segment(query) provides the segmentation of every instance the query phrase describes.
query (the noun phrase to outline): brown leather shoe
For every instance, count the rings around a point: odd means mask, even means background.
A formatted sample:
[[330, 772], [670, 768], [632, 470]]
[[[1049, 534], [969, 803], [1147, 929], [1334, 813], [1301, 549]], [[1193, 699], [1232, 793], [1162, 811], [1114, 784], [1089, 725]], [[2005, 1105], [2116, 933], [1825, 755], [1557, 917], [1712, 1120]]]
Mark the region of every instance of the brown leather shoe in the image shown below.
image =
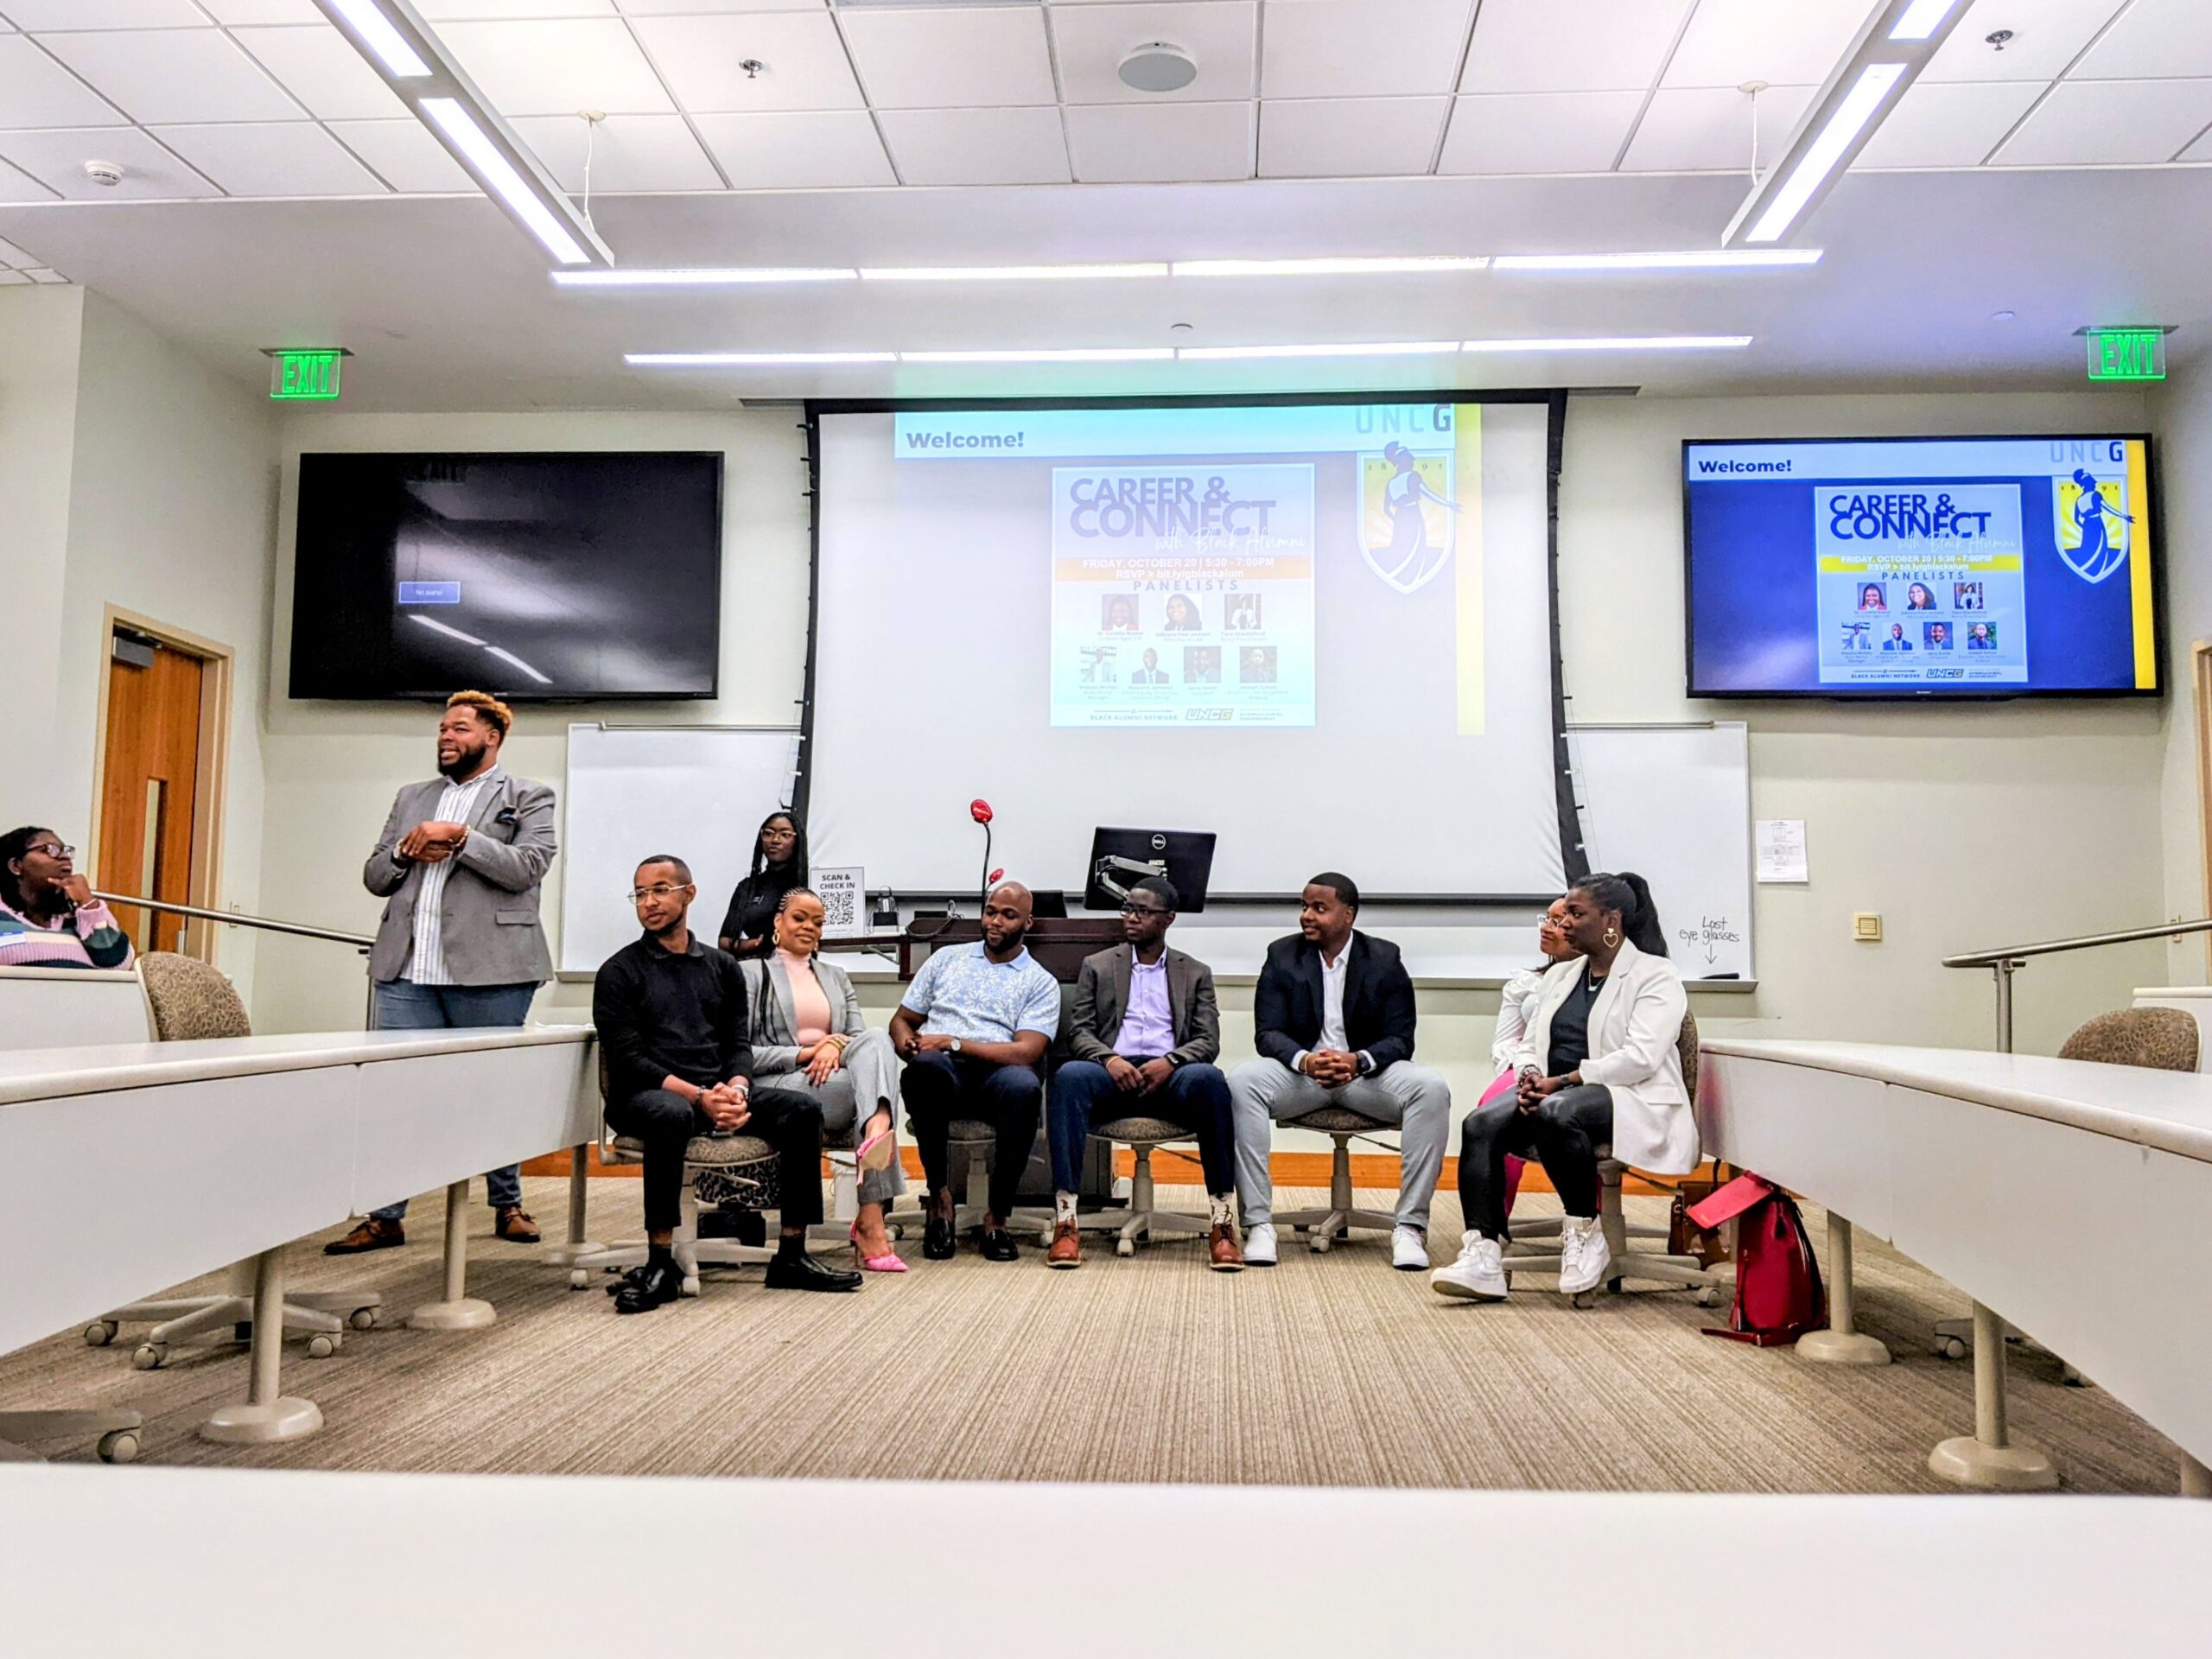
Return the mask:
[[533, 1217], [519, 1205], [499, 1206], [495, 1215], [495, 1236], [508, 1242], [524, 1244], [541, 1243], [542, 1234]]
[[1209, 1239], [1210, 1265], [1212, 1270], [1218, 1272], [1239, 1272], [1244, 1268], [1245, 1262], [1234, 1228], [1227, 1224], [1217, 1224], [1211, 1229]]
[[328, 1255], [344, 1255], [403, 1246], [405, 1243], [404, 1229], [399, 1221], [365, 1217], [344, 1238], [327, 1243], [323, 1252]]
[[1081, 1265], [1081, 1255], [1077, 1224], [1072, 1221], [1059, 1221], [1055, 1226], [1052, 1240], [1046, 1256], [1047, 1266], [1055, 1268], [1073, 1268]]

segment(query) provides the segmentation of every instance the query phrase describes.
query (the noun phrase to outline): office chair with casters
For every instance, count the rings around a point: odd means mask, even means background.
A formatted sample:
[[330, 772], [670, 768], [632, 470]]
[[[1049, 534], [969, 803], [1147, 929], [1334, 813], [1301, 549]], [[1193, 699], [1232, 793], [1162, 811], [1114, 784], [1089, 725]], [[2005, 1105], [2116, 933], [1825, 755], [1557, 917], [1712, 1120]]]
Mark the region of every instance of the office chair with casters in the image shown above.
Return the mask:
[[[1151, 1155], [1155, 1147], [1174, 1141], [1194, 1142], [1194, 1132], [1183, 1126], [1156, 1118], [1132, 1116], [1097, 1123], [1090, 1130], [1089, 1140], [1130, 1146], [1135, 1159], [1128, 1211], [1109, 1211], [1077, 1217], [1077, 1229], [1116, 1233], [1116, 1254], [1125, 1257], [1134, 1255], [1138, 1240], [1151, 1242], [1157, 1234], [1178, 1234], [1204, 1237], [1211, 1230], [1209, 1217], [1157, 1210]], [[1049, 1249], [1053, 1227], [1049, 1223], [1040, 1232], [1040, 1245]]]
[[[955, 1119], [947, 1125], [947, 1147], [953, 1180], [959, 1195], [955, 1209], [955, 1233], [962, 1236], [982, 1228], [988, 1208], [988, 1172], [995, 1154], [996, 1131], [991, 1124], [979, 1120]], [[1013, 1214], [1002, 1218], [1008, 1233], [1036, 1232], [1048, 1242], [1053, 1222], [1053, 1211], [1016, 1205]], [[922, 1195], [922, 1216], [928, 1217], [935, 1195], [925, 1192]], [[911, 1137], [917, 1132], [910, 1116], [906, 1129]]]
[[1280, 1120], [1280, 1127], [1329, 1134], [1333, 1142], [1329, 1208], [1280, 1212], [1273, 1217], [1276, 1226], [1307, 1235], [1311, 1251], [1325, 1253], [1338, 1239], [1349, 1237], [1354, 1229], [1389, 1234], [1397, 1224], [1395, 1214], [1358, 1208], [1354, 1202], [1350, 1147], [1352, 1139], [1396, 1130], [1399, 1124], [1372, 1118], [1347, 1108], [1330, 1104], [1295, 1119]]
[[[1623, 1205], [1623, 1182], [1630, 1166], [1612, 1157], [1610, 1143], [1596, 1147], [1600, 1185], [1599, 1222], [1612, 1262], [1605, 1288], [1618, 1294], [1630, 1279], [1692, 1289], [1699, 1306], [1716, 1306], [1732, 1289], [1731, 1274], [1709, 1268], [1696, 1256], [1630, 1249], [1631, 1238], [1665, 1238], [1666, 1229], [1628, 1225]], [[1513, 1225], [1503, 1264], [1509, 1277], [1520, 1273], [1557, 1274], [1561, 1260], [1556, 1243], [1548, 1249], [1533, 1240], [1558, 1237], [1561, 1224], [1555, 1217]], [[1696, 1101], [1700, 1053], [1698, 1030], [1694, 1014], [1686, 1013], [1678, 1035], [1677, 1052], [1692, 1111]], [[1573, 1299], [1578, 1308], [1594, 1305], [1595, 1292], [1583, 1292]]]
[[[164, 1042], [251, 1036], [247, 1011], [229, 981], [211, 964], [177, 953], [155, 952], [142, 957], [139, 964], [156, 1036]], [[171, 1344], [215, 1333], [230, 1333], [240, 1338], [252, 1315], [254, 1262], [233, 1263], [224, 1294], [135, 1302], [95, 1320], [82, 1332], [88, 1346], [110, 1344], [124, 1324], [149, 1323], [153, 1326], [132, 1356], [137, 1369], [155, 1370], [165, 1362]], [[327, 1357], [341, 1345], [346, 1327], [366, 1331], [377, 1323], [382, 1297], [373, 1291], [289, 1291], [283, 1304], [285, 1330], [307, 1333], [309, 1357]]]

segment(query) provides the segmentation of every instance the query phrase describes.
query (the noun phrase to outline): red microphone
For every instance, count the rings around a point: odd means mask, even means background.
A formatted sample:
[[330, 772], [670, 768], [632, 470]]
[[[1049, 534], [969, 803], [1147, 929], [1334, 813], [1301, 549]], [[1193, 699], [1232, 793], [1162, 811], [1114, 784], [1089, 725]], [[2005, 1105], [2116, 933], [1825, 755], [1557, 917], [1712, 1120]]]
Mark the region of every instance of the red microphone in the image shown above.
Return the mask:
[[979, 798], [971, 801], [969, 809], [972, 820], [981, 824], [989, 825], [994, 816], [992, 808], [988, 801]]
[[1002, 880], [1006, 873], [1002, 867], [990, 871], [987, 879], [989, 883], [995, 885]]

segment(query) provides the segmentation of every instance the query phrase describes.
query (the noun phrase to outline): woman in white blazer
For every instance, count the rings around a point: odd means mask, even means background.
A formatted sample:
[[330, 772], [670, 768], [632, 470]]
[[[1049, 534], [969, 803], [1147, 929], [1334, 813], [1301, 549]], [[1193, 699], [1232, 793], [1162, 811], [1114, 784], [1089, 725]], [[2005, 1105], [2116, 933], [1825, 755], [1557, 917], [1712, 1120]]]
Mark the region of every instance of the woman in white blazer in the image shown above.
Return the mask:
[[1466, 1229], [1459, 1259], [1432, 1276], [1432, 1287], [1442, 1294], [1497, 1301], [1507, 1294], [1501, 1253], [1507, 1238], [1505, 1159], [1512, 1154], [1541, 1160], [1565, 1209], [1559, 1288], [1569, 1295], [1592, 1288], [1605, 1279], [1611, 1256], [1597, 1222], [1599, 1192], [1597, 1147], [1610, 1144], [1614, 1159], [1655, 1173], [1688, 1173], [1699, 1160], [1697, 1132], [1676, 1047], [1688, 1005], [1646, 885], [1638, 875], [1591, 875], [1562, 900], [1563, 932], [1580, 955], [1546, 971], [1536, 1007], [1509, 1063], [1520, 1079], [1516, 1091], [1477, 1108], [1463, 1121], [1458, 1174]]
[[1523, 1035], [1540, 1003], [1548, 969], [1577, 955], [1573, 946], [1567, 943], [1562, 926], [1565, 900], [1563, 897], [1548, 906], [1539, 929], [1539, 950], [1546, 960], [1546, 967], [1516, 972], [1504, 982], [1491, 1047], [1494, 1075], [1512, 1071]]

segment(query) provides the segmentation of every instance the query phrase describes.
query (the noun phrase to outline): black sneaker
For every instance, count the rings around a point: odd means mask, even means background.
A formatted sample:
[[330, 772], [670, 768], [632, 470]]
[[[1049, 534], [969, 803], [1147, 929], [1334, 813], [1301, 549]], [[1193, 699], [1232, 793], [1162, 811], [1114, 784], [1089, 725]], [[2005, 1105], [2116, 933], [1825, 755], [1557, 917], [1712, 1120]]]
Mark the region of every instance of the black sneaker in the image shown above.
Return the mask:
[[805, 1252], [779, 1252], [766, 1266], [765, 1283], [769, 1289], [845, 1292], [858, 1290], [861, 1283], [861, 1273], [833, 1269]]
[[683, 1276], [681, 1270], [672, 1261], [648, 1262], [635, 1282], [625, 1282], [618, 1290], [614, 1301], [615, 1313], [626, 1315], [648, 1312], [680, 1299]]
[[1004, 1262], [1018, 1260], [1019, 1248], [1011, 1232], [1004, 1228], [985, 1229], [982, 1238], [981, 1253], [987, 1261]]
[[951, 1220], [931, 1212], [925, 1220], [923, 1255], [928, 1260], [946, 1260], [953, 1257], [957, 1250], [957, 1235]]

